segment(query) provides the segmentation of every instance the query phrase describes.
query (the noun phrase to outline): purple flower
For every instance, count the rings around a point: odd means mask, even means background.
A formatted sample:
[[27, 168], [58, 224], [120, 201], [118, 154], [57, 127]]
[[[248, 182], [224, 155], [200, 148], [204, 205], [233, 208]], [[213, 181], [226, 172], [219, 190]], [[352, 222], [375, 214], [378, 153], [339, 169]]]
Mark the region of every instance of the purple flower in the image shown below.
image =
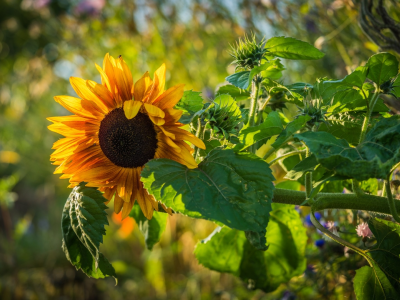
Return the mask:
[[[308, 227], [314, 226], [313, 225], [310, 218], [310, 214], [306, 216], [305, 219], [305, 225]], [[321, 219], [322, 215], [320, 213], [316, 212], [315, 214], [315, 218], [319, 221]]]

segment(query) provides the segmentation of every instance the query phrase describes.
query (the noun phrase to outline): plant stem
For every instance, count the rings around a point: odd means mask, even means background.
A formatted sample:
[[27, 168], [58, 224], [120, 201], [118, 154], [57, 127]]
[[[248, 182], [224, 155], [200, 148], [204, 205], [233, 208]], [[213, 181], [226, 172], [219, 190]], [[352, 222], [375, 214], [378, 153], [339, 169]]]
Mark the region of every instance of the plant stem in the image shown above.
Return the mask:
[[391, 190], [391, 186], [389, 176], [385, 183], [387, 184], [385, 186], [386, 190], [386, 194], [390, 212], [392, 216], [396, 222], [400, 223], [400, 218], [397, 212], [395, 203]]
[[260, 84], [258, 81], [258, 77], [256, 77], [252, 82], [252, 89], [251, 102], [249, 114], [249, 125], [250, 127], [255, 125], [255, 118], [257, 109], [257, 105], [259, 90]]
[[[305, 185], [306, 193], [307, 199], [311, 193], [312, 187], [312, 172], [307, 172], [305, 175]], [[306, 149], [306, 158], [310, 156], [311, 154], [311, 153], [308, 147]]]
[[331, 232], [321, 225], [315, 217], [314, 213], [314, 209], [313, 208], [310, 215], [310, 219], [314, 226], [330, 238], [338, 243], [351, 249], [357, 253], [363, 256], [365, 255], [365, 251], [364, 251], [336, 235]]
[[[314, 197], [314, 202], [313, 206], [315, 210], [336, 209], [347, 209], [371, 211], [384, 214], [391, 214], [387, 199], [386, 198], [373, 195], [364, 194], [360, 196], [353, 194], [331, 193], [320, 193]], [[306, 194], [305, 192], [282, 189], [274, 189], [273, 203], [279, 203], [297, 205], [301, 205], [306, 199]], [[394, 201], [396, 210], [400, 213], [400, 201]], [[307, 203], [303, 206], [309, 206]]]
[[305, 151], [295, 151], [286, 153], [285, 154], [270, 161], [269, 165], [271, 166], [276, 163], [280, 160], [281, 160], [288, 157], [296, 155], [305, 153]]
[[[198, 138], [200, 138], [200, 137], [202, 130], [201, 122], [201, 118], [200, 117], [197, 119], [198, 125], [197, 123], [197, 128], [195, 136]], [[196, 159], [198, 156], [199, 148], [195, 146], [194, 149], [194, 158]]]

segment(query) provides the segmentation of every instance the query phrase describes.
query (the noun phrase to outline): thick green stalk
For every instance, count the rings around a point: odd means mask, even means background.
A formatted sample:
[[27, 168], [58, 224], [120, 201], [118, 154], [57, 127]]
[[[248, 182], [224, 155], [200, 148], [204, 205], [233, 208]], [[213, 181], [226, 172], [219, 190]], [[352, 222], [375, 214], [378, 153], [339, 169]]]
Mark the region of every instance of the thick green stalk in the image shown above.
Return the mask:
[[[258, 80], [258, 76], [257, 76], [253, 79], [252, 84], [252, 89], [251, 102], [249, 114], [249, 127], [251, 127], [255, 126], [256, 122], [256, 117], [258, 97], [260, 86], [260, 84]], [[251, 153], [255, 153], [257, 149], [257, 144], [253, 144], [249, 149]]]
[[[314, 199], [313, 206], [315, 210], [336, 209], [343, 209], [362, 210], [371, 211], [384, 214], [391, 214], [387, 199], [386, 198], [373, 195], [364, 194], [360, 196], [353, 194], [331, 193], [319, 193]], [[305, 192], [282, 189], [274, 189], [273, 203], [280, 203], [296, 205], [301, 205], [306, 199], [306, 194]], [[397, 212], [400, 212], [400, 201], [394, 201]], [[303, 206], [309, 206], [308, 204]]]
[[[390, 179], [388, 178], [385, 183], [386, 193], [387, 201], [389, 206], [390, 212], [396, 222], [400, 223], [400, 218], [398, 214], [396, 209], [395, 200], [393, 198], [392, 191], [391, 193], [391, 188]], [[396, 202], [400, 202], [398, 201], [396, 201]]]
[[[311, 193], [312, 187], [312, 172], [307, 172], [305, 175], [305, 186], [307, 198], [308, 198]], [[312, 154], [307, 146], [306, 153], [306, 158], [310, 156]]]
[[254, 78], [252, 82], [252, 89], [251, 102], [249, 114], [249, 125], [250, 127], [255, 125], [255, 120], [257, 108], [258, 97], [260, 85], [257, 78]]

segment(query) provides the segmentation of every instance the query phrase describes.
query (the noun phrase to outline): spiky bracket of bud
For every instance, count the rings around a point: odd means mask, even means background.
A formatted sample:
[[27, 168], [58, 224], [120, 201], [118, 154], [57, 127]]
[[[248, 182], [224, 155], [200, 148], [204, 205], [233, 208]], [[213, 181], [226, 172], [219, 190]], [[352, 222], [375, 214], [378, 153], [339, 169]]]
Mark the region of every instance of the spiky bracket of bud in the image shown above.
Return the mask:
[[322, 123], [326, 124], [327, 126], [331, 126], [330, 125], [326, 120], [325, 116], [326, 112], [322, 108], [322, 100], [320, 99], [309, 99], [309, 96], [305, 97], [303, 103], [304, 103], [304, 107], [302, 108], [298, 107], [299, 109], [300, 114], [298, 115], [307, 115], [311, 117], [311, 118], [307, 123], [308, 128], [312, 128], [315, 126], [319, 127], [318, 126]]
[[254, 34], [250, 36], [245, 35], [243, 39], [240, 38], [236, 45], [231, 45], [231, 50], [229, 53], [235, 60], [231, 63], [236, 65], [235, 72], [239, 68], [247, 70], [250, 70], [257, 66], [259, 66], [264, 56], [268, 51], [265, 47], [266, 41], [264, 38], [258, 43]]
[[214, 101], [209, 103], [205, 110], [203, 114], [204, 121], [208, 123], [214, 134], [218, 136], [222, 133], [227, 140], [231, 134], [235, 134], [238, 130], [238, 126], [241, 120], [241, 115], [235, 115], [233, 108], [234, 103], [227, 105], [222, 105]]

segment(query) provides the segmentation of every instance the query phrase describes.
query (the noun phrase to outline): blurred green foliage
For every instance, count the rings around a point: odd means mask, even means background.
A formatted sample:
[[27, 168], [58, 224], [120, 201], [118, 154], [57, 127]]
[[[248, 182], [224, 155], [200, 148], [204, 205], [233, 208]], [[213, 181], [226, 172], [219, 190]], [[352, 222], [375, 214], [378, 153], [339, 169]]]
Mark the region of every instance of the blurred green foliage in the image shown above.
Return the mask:
[[[344, 248], [327, 242], [323, 247], [316, 247], [313, 242], [321, 237], [312, 227], [308, 229], [309, 240], [306, 252], [309, 266], [305, 274], [282, 286], [271, 295], [260, 291], [250, 291], [235, 277], [210, 271], [199, 265], [193, 254], [195, 244], [209, 235], [217, 225], [209, 222], [176, 216], [170, 217], [160, 243], [155, 245], [153, 251], [148, 251], [137, 225], [124, 221], [109, 213], [110, 226], [102, 248], [119, 275], [119, 285], [115, 288], [113, 279], [93, 281], [74, 269], [66, 259], [61, 249], [60, 215], [69, 191], [66, 180], [60, 180], [53, 174], [54, 168], [49, 161], [52, 144], [60, 137], [48, 131], [46, 117], [69, 114], [52, 100], [53, 96], [74, 93], [68, 82], [70, 75], [100, 81], [94, 63], [101, 65], [105, 53], [123, 56], [136, 78], [146, 71], [152, 72], [164, 61], [167, 65], [167, 86], [185, 82], [186, 88], [201, 92], [205, 98], [213, 98], [215, 89], [235, 68], [230, 64], [229, 45], [246, 32], [253, 32], [260, 37], [287, 35], [308, 41], [327, 54], [322, 60], [309, 62], [287, 61], [283, 73], [285, 83], [300, 81], [312, 83], [316, 77], [342, 78], [379, 49], [362, 34], [357, 22], [359, 1], [335, 0], [296, 1], [256, 0], [167, 0], [130, 0], [2, 0], [0, 4], [0, 299], [7, 299], [294, 299], [354, 299], [351, 282], [354, 271], [364, 263], [356, 258], [344, 261]], [[344, 212], [334, 218], [344, 221], [348, 216]], [[325, 219], [332, 219], [335, 212], [329, 212]], [[276, 168], [278, 179], [283, 169]], [[398, 10], [391, 13], [398, 20]]]

